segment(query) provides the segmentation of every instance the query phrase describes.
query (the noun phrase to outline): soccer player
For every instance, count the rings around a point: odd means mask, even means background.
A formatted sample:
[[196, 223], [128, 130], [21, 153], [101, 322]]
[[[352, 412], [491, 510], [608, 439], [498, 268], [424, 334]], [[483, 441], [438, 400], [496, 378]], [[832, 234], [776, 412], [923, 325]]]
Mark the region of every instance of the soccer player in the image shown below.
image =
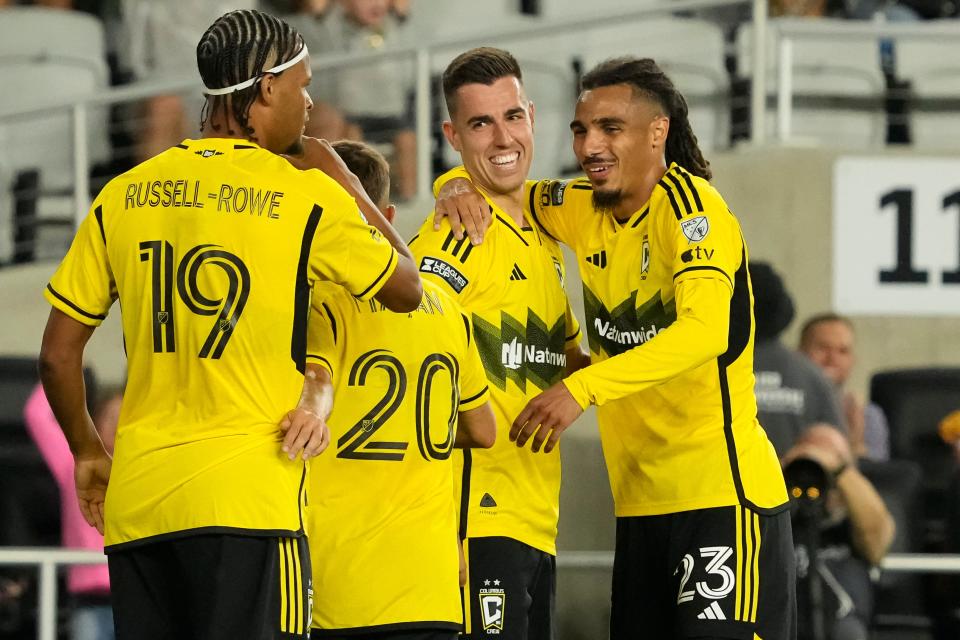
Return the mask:
[[[309, 628], [310, 572], [302, 521], [307, 459], [323, 450], [329, 437], [320, 409], [323, 394], [316, 380], [304, 374], [311, 285], [322, 280], [337, 282], [363, 301], [372, 297], [398, 312], [417, 308], [422, 292], [416, 270], [398, 236], [375, 209], [330, 147], [301, 137], [311, 103], [306, 91], [310, 78], [309, 58], [300, 36], [280, 19], [254, 11], [235, 11], [222, 16], [206, 31], [197, 48], [198, 65], [208, 98], [204, 137], [179, 144], [111, 181], [98, 196], [44, 294], [53, 306], [44, 335], [40, 360], [42, 382], [75, 457], [77, 493], [86, 520], [105, 533], [118, 639], [305, 638]], [[81, 365], [85, 344], [115, 302], [120, 302], [129, 372], [112, 464], [84, 407]], [[296, 169], [281, 153], [306, 166], [322, 166], [352, 187], [352, 195], [321, 171]], [[360, 199], [373, 226], [364, 223], [354, 198]]]
[[482, 246], [456, 239], [448, 223], [436, 230], [431, 215], [411, 243], [423, 279], [437, 283], [454, 296], [472, 316], [474, 337], [487, 373], [498, 429], [497, 441], [491, 450], [465, 451], [461, 457], [460, 528], [468, 569], [468, 582], [464, 595], [467, 633], [470, 638], [498, 637], [506, 640], [549, 639], [554, 637], [555, 560], [560, 478], [559, 451], [539, 455], [512, 445], [506, 437], [513, 419], [527, 401], [587, 360], [579, 345], [580, 329], [571, 312], [563, 289], [564, 263], [558, 245], [535, 225], [526, 210], [524, 186], [532, 159], [534, 108], [523, 90], [521, 70], [509, 52], [482, 47], [460, 55], [449, 64], [443, 75], [443, 90], [451, 120], [442, 125], [447, 140], [461, 155], [467, 171], [481, 190], [495, 218]]
[[[470, 321], [452, 298], [433, 283], [425, 282], [421, 307], [409, 314], [393, 314], [376, 303], [359, 302], [341, 287], [323, 286], [315, 294], [309, 333], [307, 363], [331, 389], [334, 410], [328, 422], [336, 449], [312, 462], [307, 525], [314, 579], [313, 638], [454, 640], [462, 626], [452, 452], [455, 446], [492, 446], [496, 433], [485, 374], [470, 332]], [[395, 209], [384, 202], [389, 189], [388, 167], [381, 155], [361, 142], [337, 142], [334, 147], [389, 218]]]
[[[754, 393], [752, 300], [747, 251], [737, 221], [709, 180], [711, 173], [688, 122], [685, 99], [651, 59], [625, 58], [605, 61], [584, 76], [573, 122], [574, 150], [587, 177], [566, 182], [544, 181], [532, 185], [529, 202], [543, 231], [574, 249], [582, 277], [592, 364], [545, 391], [519, 412], [510, 434], [517, 444], [552, 450], [564, 430], [591, 404], [597, 405], [602, 442], [615, 501], [617, 529], [610, 638], [759, 638], [777, 640], [795, 638], [794, 560], [786, 491], [775, 453], [758, 422]], [[464, 189], [462, 183], [447, 185], [448, 192]]]

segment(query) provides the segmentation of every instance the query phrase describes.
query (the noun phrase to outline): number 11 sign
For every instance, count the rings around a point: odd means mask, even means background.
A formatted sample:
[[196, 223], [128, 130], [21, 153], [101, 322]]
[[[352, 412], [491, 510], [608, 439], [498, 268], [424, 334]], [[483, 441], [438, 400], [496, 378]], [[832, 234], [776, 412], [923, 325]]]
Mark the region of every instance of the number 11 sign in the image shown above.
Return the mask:
[[833, 205], [833, 303], [836, 311], [849, 314], [960, 316], [960, 159], [945, 158], [873, 157], [844, 157], [837, 160], [834, 170]]

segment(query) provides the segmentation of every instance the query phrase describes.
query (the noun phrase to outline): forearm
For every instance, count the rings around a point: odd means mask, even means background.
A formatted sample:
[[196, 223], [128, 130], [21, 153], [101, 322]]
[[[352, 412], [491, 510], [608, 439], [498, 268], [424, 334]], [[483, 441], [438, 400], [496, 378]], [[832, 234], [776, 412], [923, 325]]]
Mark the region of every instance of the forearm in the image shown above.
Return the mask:
[[369, 224], [377, 228], [396, 250], [400, 254], [412, 262], [413, 256], [404, 240], [397, 231], [384, 216], [376, 205], [372, 202], [356, 176], [351, 174], [352, 180], [350, 180], [349, 186], [345, 185], [349, 193], [355, 198], [361, 211]]
[[75, 458], [88, 457], [102, 454], [104, 449], [86, 405], [86, 391], [83, 376], [83, 349], [93, 330], [80, 324], [58, 311], [53, 309], [45, 331], [38, 364], [39, 374], [47, 400]]
[[861, 555], [874, 565], [879, 564], [892, 543], [895, 532], [895, 523], [882, 499], [873, 486], [855, 467], [850, 466], [837, 478], [837, 486], [845, 503], [849, 516], [853, 533], [854, 544]]
[[591, 364], [591, 360], [590, 356], [581, 346], [577, 345], [566, 350], [566, 359], [565, 376], [568, 376], [580, 370], [585, 368]]
[[298, 403], [298, 407], [316, 415], [325, 421], [329, 418], [333, 408], [334, 394], [331, 375], [328, 369], [320, 365], [312, 363], [307, 363], [305, 368], [303, 389]]
[[606, 402], [622, 398], [657, 384], [667, 381], [720, 355], [726, 350], [729, 327], [730, 290], [726, 285], [717, 281], [708, 280], [689, 287], [684, 294], [680, 288], [677, 293], [678, 320], [650, 340], [627, 351], [574, 373], [563, 381], [579, 405], [584, 408], [590, 404], [602, 405]]

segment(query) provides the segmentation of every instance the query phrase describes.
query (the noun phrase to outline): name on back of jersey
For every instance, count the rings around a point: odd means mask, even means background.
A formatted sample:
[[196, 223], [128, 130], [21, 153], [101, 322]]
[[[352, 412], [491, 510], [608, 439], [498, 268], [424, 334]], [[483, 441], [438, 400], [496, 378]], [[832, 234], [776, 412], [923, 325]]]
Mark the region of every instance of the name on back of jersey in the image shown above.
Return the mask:
[[281, 216], [278, 211], [284, 197], [283, 192], [246, 185], [219, 184], [211, 189], [197, 180], [180, 179], [176, 180], [150, 180], [132, 183], [127, 186], [124, 198], [124, 210], [152, 207], [174, 207], [204, 209], [207, 204], [216, 208], [216, 213], [242, 214], [269, 219], [277, 219]]

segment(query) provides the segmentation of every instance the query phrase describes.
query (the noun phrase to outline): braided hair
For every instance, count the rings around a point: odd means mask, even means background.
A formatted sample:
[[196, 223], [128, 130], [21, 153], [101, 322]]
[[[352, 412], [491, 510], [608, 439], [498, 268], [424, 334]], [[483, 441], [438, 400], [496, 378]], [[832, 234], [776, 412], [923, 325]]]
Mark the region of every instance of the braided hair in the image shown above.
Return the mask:
[[585, 74], [581, 81], [581, 91], [619, 84], [626, 84], [632, 87], [635, 95], [640, 95], [657, 103], [670, 121], [666, 143], [665, 158], [668, 165], [674, 162], [692, 174], [710, 180], [712, 175], [709, 163], [704, 159], [688, 119], [688, 109], [686, 101], [667, 76], [652, 59], [627, 56], [604, 61]]
[[[201, 131], [209, 122], [215, 131], [220, 131], [220, 124], [215, 122], [219, 113], [228, 121], [231, 113], [247, 138], [254, 139], [254, 129], [249, 126], [249, 111], [259, 92], [259, 81], [264, 71], [293, 58], [304, 46], [302, 38], [294, 28], [278, 18], [256, 10], [236, 10], [221, 16], [208, 28], [197, 45], [197, 61], [200, 74], [205, 87], [212, 89], [227, 87], [257, 77], [253, 85], [226, 95], [208, 95], [201, 118]], [[228, 134], [235, 135], [234, 131], [228, 127]]]

